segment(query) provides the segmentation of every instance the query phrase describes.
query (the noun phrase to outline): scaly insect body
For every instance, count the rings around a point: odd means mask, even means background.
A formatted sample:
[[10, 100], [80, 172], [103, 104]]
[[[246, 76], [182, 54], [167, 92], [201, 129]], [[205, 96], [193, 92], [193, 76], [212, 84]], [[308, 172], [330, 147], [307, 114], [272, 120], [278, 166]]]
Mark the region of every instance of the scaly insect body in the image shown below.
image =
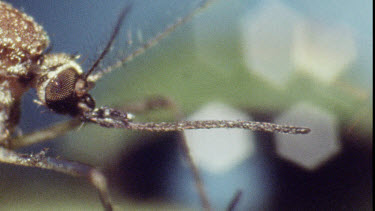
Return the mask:
[[46, 33], [41, 26], [34, 21], [33, 18], [15, 9], [10, 5], [0, 1], [0, 88], [0, 145], [7, 145], [5, 143], [13, 132], [15, 127], [18, 123], [20, 110], [19, 106], [22, 95], [32, 86], [31, 81], [35, 74], [37, 63], [46, 47], [49, 45], [49, 39]]
[[[96, 67], [109, 51], [118, 33], [124, 19], [131, 10], [131, 6], [125, 7], [120, 14], [109, 41], [99, 57], [88, 71], [84, 72], [76, 60], [77, 57], [62, 53], [45, 53], [50, 42], [47, 34], [39, 24], [34, 21], [32, 17], [14, 8], [10, 4], [0, 1], [0, 162], [10, 164], [49, 169], [71, 175], [86, 177], [98, 190], [105, 210], [112, 210], [106, 179], [100, 171], [93, 167], [80, 163], [46, 157], [44, 152], [32, 155], [19, 154], [11, 149], [13, 149], [48, 140], [75, 128], [83, 122], [91, 122], [104, 127], [154, 131], [179, 131], [187, 129], [232, 128], [239, 128], [270, 132], [278, 132], [294, 134], [301, 134], [310, 132], [308, 128], [288, 126], [282, 126], [270, 123], [243, 121], [183, 121], [171, 123], [139, 123], [131, 122], [132, 116], [125, 112], [105, 107], [96, 108], [94, 100], [88, 92], [93, 86], [95, 82], [106, 73], [137, 56], [156, 43], [179, 25], [187, 21], [192, 17], [196, 10], [205, 6], [206, 1], [202, 1], [200, 5], [194, 10], [165, 28], [163, 32], [148, 40], [128, 55], [103, 71], [96, 71]], [[57, 113], [71, 115], [73, 120], [33, 133], [18, 137], [14, 137], [14, 132], [20, 118], [20, 103], [22, 95], [31, 88], [36, 89], [38, 98], [37, 102], [42, 105]]]

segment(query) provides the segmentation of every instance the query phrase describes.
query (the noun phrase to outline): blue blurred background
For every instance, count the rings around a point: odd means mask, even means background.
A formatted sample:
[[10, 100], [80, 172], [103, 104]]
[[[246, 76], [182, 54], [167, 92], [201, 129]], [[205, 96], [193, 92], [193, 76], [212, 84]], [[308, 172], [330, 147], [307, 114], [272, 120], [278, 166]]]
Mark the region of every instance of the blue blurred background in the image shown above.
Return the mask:
[[[238, 0], [229, 2], [217, 0], [213, 2], [190, 22], [180, 27], [156, 46], [100, 80], [92, 93], [98, 104], [116, 106], [158, 95], [172, 97], [188, 119], [203, 118], [249, 119], [307, 126], [313, 129], [312, 135], [294, 136], [244, 132], [240, 130], [213, 131], [207, 134], [197, 134], [198, 141], [194, 141], [194, 135], [186, 133], [187, 140], [202, 175], [209, 200], [215, 210], [224, 210], [236, 191], [241, 190], [243, 194], [237, 210], [370, 210], [372, 206], [372, 56], [372, 0], [355, 1], [256, 1]], [[21, 152], [37, 152], [46, 147], [50, 148], [49, 156], [58, 156], [91, 164], [104, 169], [111, 182], [111, 190], [118, 210], [131, 209], [159, 210], [201, 209], [192, 174], [182, 154], [176, 133], [159, 134], [127, 132], [88, 125], [60, 138], [26, 148]], [[89, 67], [100, 53], [109, 37], [118, 13], [127, 5], [132, 5], [132, 9], [111, 52], [102, 63], [103, 69], [132, 52], [176, 20], [195, 10], [203, 2], [198, 0], [130, 1], [119, 0], [103, 1], [40, 1], [14, 0], [9, 3], [34, 17], [49, 34], [53, 52], [79, 53], [85, 70]], [[4, 165], [0, 165], [0, 210], [63, 210], [102, 209], [95, 191], [86, 181], [52, 172]], [[69, 118], [54, 114], [34, 104], [35, 92], [31, 91], [24, 97], [23, 114], [20, 127], [25, 134]], [[168, 109], [137, 115], [137, 121], [171, 121], [175, 118]], [[129, 45], [130, 36], [133, 42]], [[210, 115], [205, 116], [207, 109]]]

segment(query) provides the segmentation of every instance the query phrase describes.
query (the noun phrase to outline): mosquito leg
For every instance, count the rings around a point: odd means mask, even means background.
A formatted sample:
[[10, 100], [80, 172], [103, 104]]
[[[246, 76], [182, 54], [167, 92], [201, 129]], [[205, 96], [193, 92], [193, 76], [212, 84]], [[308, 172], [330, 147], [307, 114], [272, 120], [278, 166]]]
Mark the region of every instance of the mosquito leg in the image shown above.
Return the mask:
[[228, 211], [232, 211], [236, 209], [236, 206], [237, 208], [242, 195], [242, 191], [240, 190], [238, 190], [235, 194], [232, 199], [228, 205], [228, 206], [226, 210]]
[[15, 149], [24, 147], [33, 144], [45, 141], [50, 140], [59, 136], [63, 135], [68, 132], [76, 128], [82, 124], [82, 122], [78, 119], [73, 119], [71, 120], [56, 124], [47, 128], [34, 132], [23, 135], [10, 139], [9, 146], [10, 149]]
[[[80, 120], [85, 122], [89, 122], [97, 124], [103, 127], [114, 128], [119, 128], [135, 130], [143, 130], [155, 132], [182, 131], [188, 129], [200, 129], [223, 128], [238, 128], [247, 129], [255, 131], [271, 132], [275, 132], [291, 134], [306, 134], [310, 132], [310, 128], [285, 125], [280, 125], [272, 123], [264, 122], [242, 121], [220, 120], [196, 121], [181, 121], [168, 123], [166, 122], [156, 123], [152, 122], [140, 123], [132, 122], [133, 117], [131, 114], [107, 107], [101, 107], [95, 109], [92, 111], [84, 113]], [[182, 135], [182, 144], [183, 150], [193, 174], [196, 185], [201, 200], [202, 206], [205, 210], [210, 210], [207, 194], [205, 192], [202, 179], [201, 178], [198, 169], [191, 158], [185, 138]], [[177, 119], [181, 119], [181, 114], [178, 109], [175, 109], [175, 114]]]
[[[153, 96], [141, 101], [136, 102], [122, 106], [120, 109], [132, 113], [144, 113], [156, 109], [167, 109], [171, 110], [175, 117], [175, 119], [181, 119], [183, 116], [180, 110], [175, 102], [171, 99], [167, 97], [163, 96]], [[196, 187], [202, 206], [203, 210], [212, 210], [205, 190], [203, 181], [199, 172], [199, 170], [193, 161], [190, 152], [189, 148], [187, 144], [186, 139], [184, 134], [180, 132], [178, 140], [180, 140], [180, 146], [182, 150], [184, 158], [187, 162], [192, 172]]]
[[[163, 96], [155, 96], [146, 99], [142, 101], [137, 102], [123, 106], [121, 109], [132, 113], [142, 113], [150, 111], [156, 109], [170, 109], [174, 115], [176, 119], [182, 119], [183, 115], [175, 102], [171, 99], [167, 97]], [[198, 169], [193, 160], [184, 134], [180, 132], [178, 136], [178, 140], [180, 140], [180, 146], [182, 149], [183, 155], [188, 164], [190, 169], [191, 169], [195, 184], [202, 206], [203, 210], [211, 210], [211, 208], [206, 191], [205, 192], [204, 184]]]
[[205, 190], [204, 184], [198, 168], [194, 162], [190, 152], [190, 150], [185, 137], [184, 133], [180, 132], [179, 133], [179, 137], [181, 141], [181, 147], [183, 151], [183, 154], [192, 172], [195, 183], [196, 188], [201, 202], [202, 208], [205, 210], [211, 210], [211, 208], [206, 191]]
[[34, 167], [43, 169], [47, 169], [73, 176], [78, 177], [86, 177], [90, 182], [99, 192], [100, 198], [105, 210], [109, 211], [112, 210], [112, 206], [110, 200], [108, 188], [106, 179], [102, 172], [95, 168], [85, 164], [53, 158], [45, 156], [46, 151], [42, 151], [37, 154], [26, 155], [28, 154], [21, 154], [11, 150], [0, 147], [0, 162], [10, 164], [29, 167]]

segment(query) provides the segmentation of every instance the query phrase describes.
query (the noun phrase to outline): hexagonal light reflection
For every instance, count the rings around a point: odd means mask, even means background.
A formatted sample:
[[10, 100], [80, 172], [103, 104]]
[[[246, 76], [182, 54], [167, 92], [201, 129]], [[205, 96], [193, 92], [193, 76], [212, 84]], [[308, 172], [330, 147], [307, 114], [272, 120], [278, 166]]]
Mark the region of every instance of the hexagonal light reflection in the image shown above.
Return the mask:
[[[251, 131], [240, 129], [212, 129], [208, 130], [186, 130], [185, 133], [186, 139], [193, 159], [197, 165], [206, 170], [213, 172], [222, 172], [230, 169], [237, 164], [249, 157], [254, 152], [253, 136]], [[209, 103], [188, 118], [188, 120], [226, 120], [230, 119], [235, 120], [249, 120], [246, 114], [220, 103]]]
[[262, 5], [254, 15], [254, 11], [249, 11], [242, 21], [242, 44], [244, 52], [244, 59], [248, 69], [277, 85], [281, 85], [285, 84], [291, 73], [294, 69], [294, 65], [290, 59], [291, 49], [291, 45], [293, 41], [294, 25], [302, 18], [298, 13], [279, 2], [271, 2], [267, 1], [262, 3]]
[[341, 145], [337, 137], [337, 121], [333, 115], [314, 106], [306, 103], [301, 103], [294, 106], [278, 117], [275, 121], [276, 123], [281, 124], [302, 125], [311, 128], [310, 134], [304, 135], [294, 135], [276, 134], [276, 152], [282, 157], [310, 170], [316, 169], [318, 167], [335, 155], [339, 153], [341, 149]]
[[255, 14], [252, 10], [243, 19], [242, 28], [242, 35], [244, 55], [244, 59], [248, 69], [277, 85], [284, 85], [291, 74], [296, 70], [306, 72], [318, 79], [327, 82], [333, 81], [337, 76], [342, 71], [356, 59], [356, 46], [352, 30], [348, 27], [341, 25], [334, 24], [329, 26], [321, 23], [315, 23], [301, 14], [278, 1], [265, 1]]
[[295, 35], [293, 45], [293, 60], [298, 71], [303, 71], [314, 76], [316, 78], [326, 82], [330, 82], [336, 79], [337, 75], [345, 69], [350, 64], [356, 59], [356, 46], [352, 32], [348, 27], [336, 25], [337, 26], [325, 26], [321, 24], [304, 21], [301, 21], [295, 28]]

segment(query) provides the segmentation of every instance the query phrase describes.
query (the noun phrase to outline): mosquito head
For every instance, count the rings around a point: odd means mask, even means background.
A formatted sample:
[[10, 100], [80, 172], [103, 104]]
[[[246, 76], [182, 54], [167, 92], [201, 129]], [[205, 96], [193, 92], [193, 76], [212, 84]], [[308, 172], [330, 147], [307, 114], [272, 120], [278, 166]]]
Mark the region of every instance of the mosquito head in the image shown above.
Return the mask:
[[[109, 51], [113, 42], [114, 41], [127, 14], [129, 13], [131, 6], [127, 5], [121, 12], [110, 38], [102, 52], [91, 67], [86, 73], [83, 73], [81, 66], [76, 61], [77, 57], [63, 53], [57, 54], [44, 54], [39, 60], [38, 64], [40, 68], [38, 68], [39, 73], [34, 85], [37, 90], [39, 98], [42, 104], [46, 106], [54, 112], [62, 114], [69, 114], [73, 116], [79, 116], [84, 120], [88, 121], [94, 116], [107, 117], [114, 118], [112, 119], [120, 118], [116, 112], [108, 112], [108, 109], [95, 109], [95, 100], [87, 93], [94, 86], [94, 81], [90, 80], [89, 77], [96, 69], [102, 60]], [[107, 115], [103, 116], [102, 113]]]
[[41, 75], [36, 82], [36, 86], [39, 98], [42, 103], [54, 112], [62, 114], [69, 114], [73, 116], [81, 115], [85, 112], [92, 111], [95, 107], [95, 101], [88, 92], [92, 88], [91, 84], [87, 82], [86, 78], [83, 73], [81, 66], [77, 63], [76, 58], [65, 54], [48, 54], [44, 56], [41, 66]]
[[87, 82], [80, 76], [74, 68], [70, 68], [64, 70], [54, 79], [49, 82], [45, 90], [45, 95], [46, 105], [55, 112], [64, 114], [67, 113], [73, 116], [79, 115], [84, 112], [93, 110], [95, 107], [95, 101], [88, 92]]

